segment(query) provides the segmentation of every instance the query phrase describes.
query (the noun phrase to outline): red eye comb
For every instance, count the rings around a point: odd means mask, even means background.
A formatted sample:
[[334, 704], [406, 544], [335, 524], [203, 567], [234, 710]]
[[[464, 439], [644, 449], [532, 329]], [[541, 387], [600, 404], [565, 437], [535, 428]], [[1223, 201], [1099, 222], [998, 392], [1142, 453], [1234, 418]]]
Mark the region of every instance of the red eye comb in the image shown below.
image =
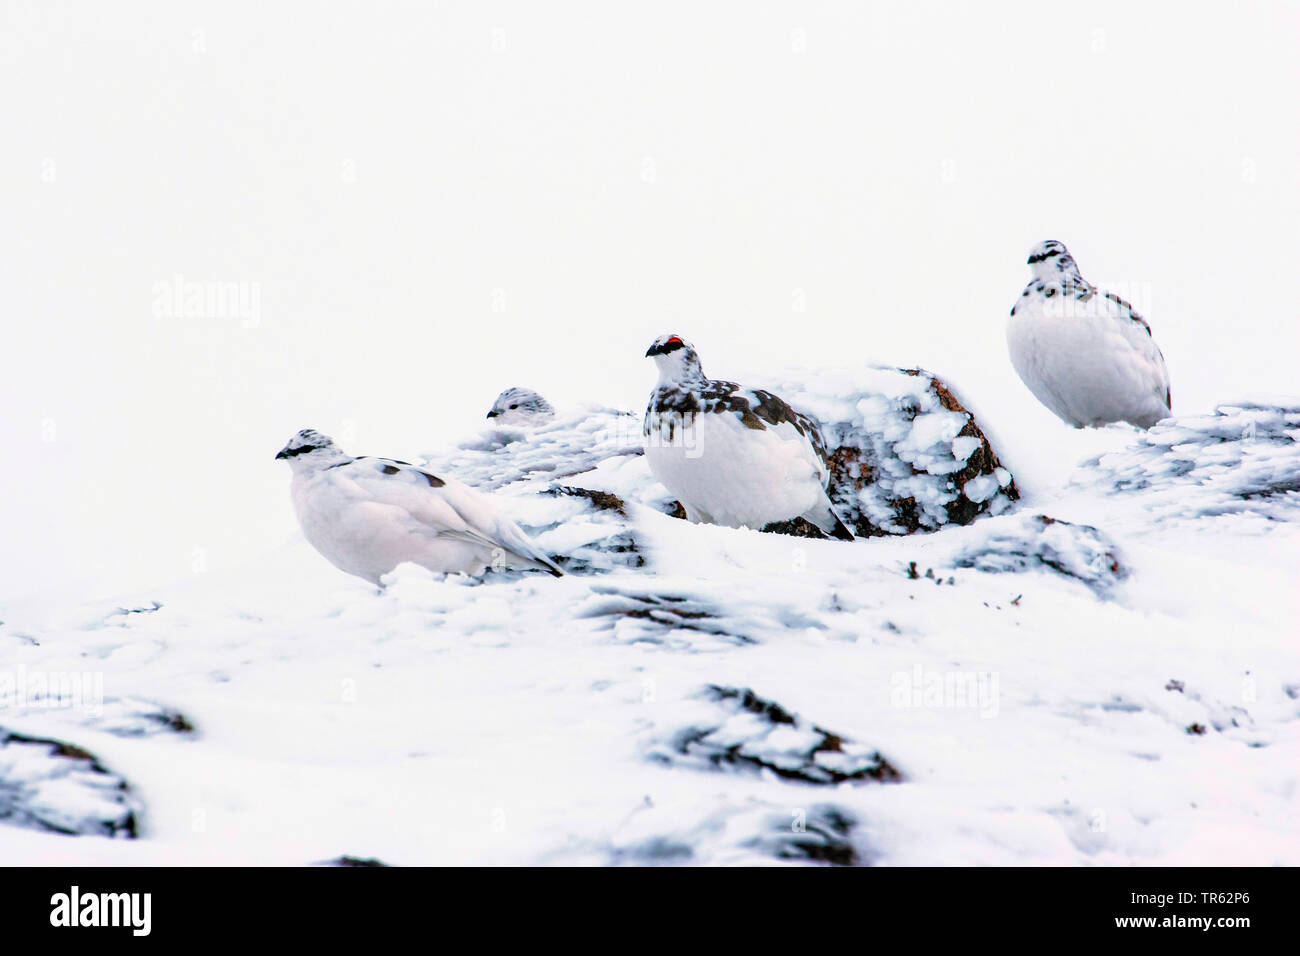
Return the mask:
[[673, 335], [668, 338], [665, 342], [665, 344], [675, 343], [684, 344], [683, 340], [677, 335]]

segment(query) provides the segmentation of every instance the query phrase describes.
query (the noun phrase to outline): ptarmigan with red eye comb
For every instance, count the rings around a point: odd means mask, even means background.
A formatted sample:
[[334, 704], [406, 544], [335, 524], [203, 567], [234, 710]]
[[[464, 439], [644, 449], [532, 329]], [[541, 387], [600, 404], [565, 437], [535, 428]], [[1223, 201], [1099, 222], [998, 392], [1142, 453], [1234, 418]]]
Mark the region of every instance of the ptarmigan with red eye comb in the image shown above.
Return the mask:
[[682, 503], [689, 521], [756, 529], [802, 516], [829, 536], [853, 541], [853, 534], [834, 512], [826, 491], [827, 471], [824, 441], [816, 424], [772, 393], [705, 377], [695, 348], [676, 334], [658, 338], [646, 353], [658, 366], [659, 380], [650, 397], [643, 428], [648, 465], [658, 480]]
[[305, 538], [328, 560], [341, 570], [380, 585], [382, 576], [406, 561], [436, 572], [479, 574], [488, 567], [544, 570], [558, 577], [564, 573], [511, 520], [500, 514], [492, 496], [398, 460], [348, 456], [327, 437], [308, 428], [297, 433], [275, 457], [289, 462], [292, 470], [291, 497]]
[[1027, 259], [1034, 276], [1013, 308], [1006, 330], [1011, 361], [1021, 379], [1039, 401], [1062, 420], [1076, 427], [1094, 427], [1122, 421], [1146, 429], [1171, 414], [1171, 388], [1164, 357], [1155, 343], [1148, 323], [1125, 301], [1086, 282], [1065, 245], [1050, 239], [1035, 246]]

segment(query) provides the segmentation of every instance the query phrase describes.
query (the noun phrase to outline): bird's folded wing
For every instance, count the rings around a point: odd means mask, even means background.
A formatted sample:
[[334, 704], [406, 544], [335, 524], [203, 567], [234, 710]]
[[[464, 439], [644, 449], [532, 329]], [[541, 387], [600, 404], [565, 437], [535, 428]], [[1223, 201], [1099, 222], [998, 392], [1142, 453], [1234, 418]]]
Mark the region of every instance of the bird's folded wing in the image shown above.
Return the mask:
[[489, 497], [457, 482], [441, 479], [417, 467], [380, 459], [353, 462], [347, 468], [348, 474], [339, 476], [351, 479], [371, 500], [402, 509], [415, 521], [438, 534], [480, 544], [490, 548], [502, 548], [527, 557], [535, 557], [539, 554], [532, 542], [511, 522], [500, 515]]
[[1163, 354], [1155, 342], [1149, 324], [1123, 299], [1110, 293], [1106, 293], [1099, 297], [1099, 307], [1114, 320], [1117, 329], [1124, 340], [1150, 368], [1155, 378], [1159, 380], [1161, 392], [1168, 388], [1168, 372]]
[[824, 482], [827, 475], [826, 452], [823, 438], [817, 425], [813, 420], [799, 412], [778, 396], [761, 389], [746, 389], [739, 394], [748, 402], [756, 417], [776, 436], [787, 442], [792, 442], [800, 458], [809, 462]]

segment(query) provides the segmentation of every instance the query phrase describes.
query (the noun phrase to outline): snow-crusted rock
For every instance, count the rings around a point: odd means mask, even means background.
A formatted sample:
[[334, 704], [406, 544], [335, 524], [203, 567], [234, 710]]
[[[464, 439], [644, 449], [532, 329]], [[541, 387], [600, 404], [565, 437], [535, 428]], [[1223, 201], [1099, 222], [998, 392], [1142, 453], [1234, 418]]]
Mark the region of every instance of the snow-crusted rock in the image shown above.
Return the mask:
[[63, 741], [17, 734], [0, 727], [0, 822], [65, 834], [133, 838], [137, 837], [140, 806], [124, 779], [108, 770], [90, 753]]
[[84, 728], [126, 738], [141, 738], [161, 734], [193, 735], [196, 731], [188, 717], [177, 710], [154, 701], [133, 697], [96, 697], [87, 689], [79, 700], [55, 692], [43, 694], [26, 693], [22, 703], [5, 707], [5, 718], [8, 723], [21, 729], [34, 724], [50, 726], [55, 724], [72, 732]]
[[756, 835], [742, 844], [784, 861], [825, 863], [848, 866], [864, 863], [851, 835], [859, 822], [853, 812], [842, 806], [829, 803], [817, 803], [805, 810], [783, 811], [770, 814], [764, 818], [762, 827]]
[[576, 617], [595, 621], [619, 643], [640, 643], [664, 645], [675, 649], [697, 651], [751, 643], [753, 639], [745, 633], [745, 625], [736, 621], [736, 614], [713, 601], [685, 593], [664, 593], [638, 588], [593, 586], [591, 597], [575, 609]]
[[1041, 514], [1012, 516], [984, 525], [981, 534], [962, 546], [952, 561], [952, 567], [971, 568], [990, 573], [1022, 573], [1041, 568], [1078, 580], [1101, 596], [1129, 575], [1118, 555], [1118, 548], [1104, 533], [1093, 527], [1062, 521]]
[[650, 801], [638, 809], [620, 834], [604, 847], [596, 847], [581, 856], [589, 861], [620, 865], [742, 865], [805, 864], [860, 865], [872, 863], [870, 851], [864, 845], [858, 814], [842, 804], [820, 802], [809, 805], [785, 805], [754, 799], [738, 804], [720, 803], [699, 819], [685, 822], [671, 819]]
[[648, 756], [667, 765], [759, 774], [769, 773], [783, 780], [822, 785], [872, 782], [894, 782], [902, 779], [900, 773], [877, 751], [845, 739], [785, 710], [777, 703], [761, 698], [750, 689], [710, 685], [696, 698], [694, 711], [685, 717], [685, 724], [652, 747]]
[[424, 466], [435, 473], [445, 473], [481, 490], [498, 491], [511, 498], [508, 504], [511, 516], [538, 545], [555, 556], [556, 562], [569, 573], [589, 573], [644, 566], [646, 558], [627, 505], [637, 502], [665, 512], [672, 506], [665, 491], [651, 476], [644, 460], [639, 417], [609, 409], [594, 407], [579, 410], [539, 426], [527, 428], [492, 427], [450, 449], [428, 456]]
[[1220, 405], [1213, 414], [1169, 419], [1139, 435], [1128, 448], [1101, 456], [1086, 464], [1075, 479], [1076, 486], [1138, 499], [1155, 520], [1190, 520], [1231, 515], [1257, 517], [1269, 521], [1293, 521], [1300, 516], [1300, 402], [1281, 401], [1277, 403], [1248, 402]]
[[349, 855], [343, 855], [336, 858], [319, 862], [316, 866], [347, 868], [386, 868], [390, 865], [380, 860], [372, 858], [357, 857]]
[[552, 482], [543, 488], [537, 496], [518, 498], [515, 503], [515, 516], [524, 530], [552, 554], [556, 563], [568, 573], [594, 573], [620, 568], [639, 568], [646, 564], [643, 546], [630, 519], [627, 502], [611, 492]]
[[859, 536], [901, 535], [970, 523], [981, 516], [1006, 512], [1019, 495], [1010, 471], [1004, 467], [971, 413], [942, 381], [924, 370], [869, 367], [856, 370], [793, 375], [775, 388], [789, 403], [820, 422], [831, 468], [830, 495], [841, 516]]

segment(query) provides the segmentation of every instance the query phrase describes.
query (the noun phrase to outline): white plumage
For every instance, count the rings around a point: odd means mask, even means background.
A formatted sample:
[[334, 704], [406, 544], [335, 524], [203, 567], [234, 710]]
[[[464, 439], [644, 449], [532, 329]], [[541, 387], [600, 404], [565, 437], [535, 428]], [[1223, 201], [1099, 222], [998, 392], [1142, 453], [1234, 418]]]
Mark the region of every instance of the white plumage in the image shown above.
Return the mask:
[[1147, 429], [1171, 413], [1171, 390], [1165, 360], [1146, 323], [1125, 300], [1097, 289], [1084, 280], [1064, 244], [1048, 240], [1033, 248], [1028, 260], [1034, 276], [1011, 313], [1006, 332], [1011, 361], [1022, 381], [1042, 404], [1068, 424], [1078, 427], [1099, 426], [1122, 421]]
[[666, 335], [655, 341], [646, 354], [656, 360], [660, 379], [650, 398], [643, 427], [647, 461], [656, 478], [681, 502], [689, 521], [761, 529], [770, 524], [803, 517], [829, 535], [852, 541], [853, 535], [835, 513], [826, 491], [827, 471], [823, 441], [816, 424], [771, 393], [705, 377], [694, 349], [677, 335]]
[[502, 392], [496, 399], [486, 417], [499, 426], [524, 428], [544, 424], [555, 420], [555, 410], [539, 393], [527, 388], [513, 387]]
[[489, 567], [539, 569], [560, 577], [562, 572], [512, 521], [500, 514], [493, 498], [455, 481], [396, 460], [347, 456], [327, 437], [307, 428], [296, 434], [275, 458], [288, 460], [293, 472], [291, 496], [304, 537], [328, 560], [342, 570], [378, 584], [382, 575], [404, 562], [412, 562], [433, 571], [477, 574]]

